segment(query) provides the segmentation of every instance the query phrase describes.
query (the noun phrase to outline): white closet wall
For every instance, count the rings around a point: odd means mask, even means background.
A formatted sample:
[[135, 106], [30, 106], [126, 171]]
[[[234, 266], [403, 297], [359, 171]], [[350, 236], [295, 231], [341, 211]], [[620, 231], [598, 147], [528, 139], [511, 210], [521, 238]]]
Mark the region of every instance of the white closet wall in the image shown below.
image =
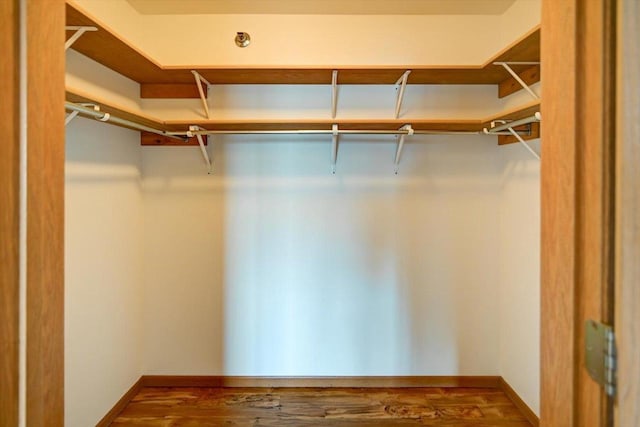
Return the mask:
[[329, 141], [320, 139], [227, 137], [215, 147], [216, 176], [203, 175], [198, 150], [147, 147], [143, 151], [145, 203], [145, 261], [146, 371], [153, 374], [248, 375], [495, 375], [498, 371], [497, 300], [498, 284], [498, 159], [493, 138], [437, 137], [407, 146], [399, 176], [393, 174], [394, 143], [388, 138], [342, 138], [337, 175], [329, 174]]
[[[500, 195], [500, 373], [534, 412], [539, 413], [540, 341], [540, 162], [531, 156], [520, 144], [502, 147], [499, 151], [502, 162], [502, 170]], [[531, 141], [531, 146], [539, 152], [540, 140]]]
[[67, 426], [80, 427], [95, 425], [142, 374], [142, 299], [143, 200], [140, 183], [141, 161], [139, 143], [139, 133], [76, 117], [67, 127], [66, 153], [65, 232], [65, 420]]

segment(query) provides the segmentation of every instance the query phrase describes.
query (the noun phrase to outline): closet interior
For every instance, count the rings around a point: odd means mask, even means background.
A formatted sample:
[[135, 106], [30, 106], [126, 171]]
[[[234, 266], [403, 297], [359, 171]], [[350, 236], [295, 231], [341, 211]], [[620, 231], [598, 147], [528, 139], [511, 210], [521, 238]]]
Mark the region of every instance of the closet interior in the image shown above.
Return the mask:
[[[539, 410], [539, 197], [541, 116], [540, 81], [540, 5], [538, 0], [503, 0], [500, 10], [431, 14], [364, 13], [360, 14], [153, 12], [153, 2], [78, 0], [67, 2], [66, 149], [66, 188], [65, 393], [67, 426], [126, 422], [125, 404], [145, 386], [296, 386], [459, 387], [503, 390], [519, 411], [486, 409], [490, 396], [464, 406], [485, 423], [502, 417], [518, 425], [535, 424]], [[248, 47], [235, 46], [233, 37], [244, 30], [252, 36]]]

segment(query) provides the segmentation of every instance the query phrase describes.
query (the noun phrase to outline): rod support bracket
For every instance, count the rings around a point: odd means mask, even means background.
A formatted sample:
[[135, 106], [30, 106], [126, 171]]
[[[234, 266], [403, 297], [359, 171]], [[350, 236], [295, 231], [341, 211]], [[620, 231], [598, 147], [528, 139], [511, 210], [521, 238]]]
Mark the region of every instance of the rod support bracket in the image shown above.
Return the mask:
[[405, 141], [405, 137], [414, 135], [414, 130], [410, 124], [404, 124], [399, 130], [404, 132], [399, 134], [398, 143], [396, 151], [394, 166], [395, 165], [394, 171], [397, 176], [399, 169], [399, 164], [401, 156]]
[[333, 124], [332, 127], [332, 153], [331, 162], [332, 174], [336, 174], [336, 168], [338, 149], [338, 145], [339, 129], [337, 124]]
[[190, 125], [186, 135], [189, 137], [196, 137], [200, 148], [203, 159], [207, 166], [207, 174], [211, 175], [213, 168], [213, 163], [210, 158], [207, 151], [204, 142], [202, 133], [193, 133], [198, 131], [203, 130], [200, 126], [194, 125]]

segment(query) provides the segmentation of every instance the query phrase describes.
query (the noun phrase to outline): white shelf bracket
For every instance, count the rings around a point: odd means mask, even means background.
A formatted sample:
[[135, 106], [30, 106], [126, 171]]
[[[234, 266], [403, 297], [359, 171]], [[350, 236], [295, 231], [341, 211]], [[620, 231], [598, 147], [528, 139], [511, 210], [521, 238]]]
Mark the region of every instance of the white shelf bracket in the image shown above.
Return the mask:
[[539, 100], [540, 98], [520, 77], [511, 67], [510, 65], [539, 65], [539, 62], [495, 62], [492, 64], [502, 66], [535, 100]]
[[71, 47], [85, 32], [90, 31], [98, 31], [98, 28], [91, 26], [66, 26], [64, 30], [71, 31], [76, 31], [65, 43], [65, 51]]
[[199, 126], [189, 126], [189, 130], [186, 136], [191, 137], [195, 136], [197, 138], [202, 155], [205, 162], [207, 166], [207, 173], [210, 174], [212, 173], [213, 165], [207, 152], [205, 144], [204, 145], [203, 135], [198, 133], [194, 135], [194, 132], [201, 130]]
[[507, 130], [525, 147], [536, 159], [541, 160], [541, 158], [539, 154], [529, 145], [527, 143], [512, 127], [508, 127]]
[[406, 131], [406, 133], [403, 133], [398, 136], [399, 141], [397, 146], [395, 158], [395, 169], [394, 171], [397, 176], [398, 173], [400, 160], [405, 141], [405, 136], [410, 136], [414, 134], [414, 130], [409, 123], [398, 130], [402, 131]]
[[208, 89], [207, 94], [208, 95], [211, 84], [195, 70], [190, 70], [194, 76], [196, 84], [205, 112], [206, 118], [210, 119], [209, 107], [208, 106], [207, 98], [204, 94], [203, 86], [201, 85], [206, 84]]
[[339, 134], [338, 125], [333, 123], [332, 128], [332, 155], [331, 160], [332, 174], [336, 174], [336, 169], [338, 149], [338, 140]]
[[[536, 159], [541, 160], [540, 156], [522, 137], [514, 128], [525, 123], [541, 122], [541, 112], [537, 112], [530, 118], [509, 122], [505, 120], [495, 120], [491, 122], [491, 129], [484, 128], [483, 133], [487, 135], [500, 135], [505, 134], [501, 131], [505, 130], [516, 138]], [[496, 126], [496, 123], [503, 123], [500, 126]]]
[[412, 70], [408, 70], [396, 81], [395, 85], [398, 92], [396, 101], [395, 116], [396, 119], [399, 118], [406, 86], [408, 78]]
[[[79, 112], [75, 110], [73, 110], [66, 116], [65, 121], [65, 128], [79, 113]], [[100, 106], [95, 104], [89, 103], [79, 103], [78, 105], [84, 106], [85, 107], [89, 107], [93, 108], [94, 111], [100, 111]], [[104, 121], [108, 121], [110, 117], [110, 113], [104, 113], [104, 116], [100, 119], [97, 120]]]
[[337, 110], [337, 101], [338, 91], [337, 82], [338, 74], [338, 70], [333, 70], [332, 75], [332, 118], [336, 118]]
[[72, 111], [66, 116], [65, 121], [65, 126], [66, 126], [78, 115], [78, 111], [74, 111], [76, 110]]

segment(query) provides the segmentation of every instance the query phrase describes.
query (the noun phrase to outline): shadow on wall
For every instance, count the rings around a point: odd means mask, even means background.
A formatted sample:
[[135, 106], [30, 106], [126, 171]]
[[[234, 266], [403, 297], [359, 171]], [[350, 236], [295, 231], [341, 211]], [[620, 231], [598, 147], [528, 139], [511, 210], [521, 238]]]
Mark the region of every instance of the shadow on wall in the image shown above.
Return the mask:
[[224, 137], [214, 143], [215, 174], [207, 177], [197, 150], [153, 147], [143, 149], [145, 204], [145, 275], [146, 359], [148, 373], [218, 375], [472, 375], [496, 373], [497, 275], [496, 253], [498, 169], [494, 141], [444, 136], [407, 146], [398, 177], [393, 174], [394, 143], [388, 139], [342, 139], [336, 176], [329, 172], [329, 143], [311, 138], [305, 141], [288, 138]]

